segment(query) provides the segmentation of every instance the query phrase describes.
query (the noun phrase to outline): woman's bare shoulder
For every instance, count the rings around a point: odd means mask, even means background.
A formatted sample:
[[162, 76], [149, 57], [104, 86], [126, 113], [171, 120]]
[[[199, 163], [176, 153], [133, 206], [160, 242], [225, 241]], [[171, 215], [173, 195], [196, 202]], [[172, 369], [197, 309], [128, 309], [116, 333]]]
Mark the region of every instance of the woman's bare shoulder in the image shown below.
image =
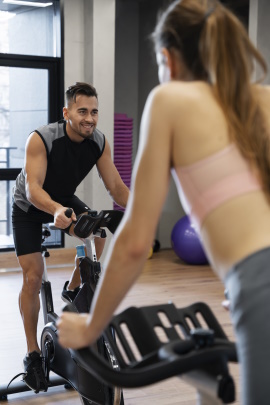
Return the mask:
[[270, 101], [270, 86], [268, 85], [255, 85], [254, 88], [254, 93], [258, 103], [267, 118], [268, 121], [269, 119], [269, 125], [270, 123], [269, 117]]
[[210, 87], [207, 83], [203, 82], [195, 81], [178, 81], [174, 80], [176, 81], [172, 81], [165, 83], [161, 84], [157, 86], [153, 89], [153, 92], [157, 94], [173, 94], [177, 93], [180, 97], [181, 95], [185, 97], [189, 95], [196, 94], [203, 92], [208, 92]]
[[212, 98], [211, 90], [209, 86], [205, 83], [201, 82], [192, 82], [173, 81], [156, 86], [149, 95], [149, 99], [155, 104], [156, 103], [166, 106], [166, 108], [171, 108], [175, 103], [179, 109], [180, 105], [188, 107], [188, 105], [198, 102], [200, 103], [202, 99], [204, 99], [208, 97]]
[[253, 86], [253, 89], [255, 93], [258, 97], [263, 98], [265, 99], [270, 98], [270, 85], [265, 85], [257, 84]]

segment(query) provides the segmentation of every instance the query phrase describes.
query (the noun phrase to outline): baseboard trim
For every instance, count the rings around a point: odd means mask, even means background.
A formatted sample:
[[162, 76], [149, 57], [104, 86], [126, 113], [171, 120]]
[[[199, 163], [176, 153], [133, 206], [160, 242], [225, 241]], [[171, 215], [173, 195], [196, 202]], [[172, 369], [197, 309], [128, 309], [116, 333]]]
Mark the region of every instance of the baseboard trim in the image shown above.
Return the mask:
[[[49, 249], [50, 257], [46, 258], [48, 268], [56, 267], [58, 268], [62, 267], [73, 266], [76, 253], [76, 250], [73, 248], [63, 248], [59, 249]], [[2, 252], [0, 255], [0, 273], [8, 272], [13, 271], [20, 271], [20, 267], [15, 252]]]

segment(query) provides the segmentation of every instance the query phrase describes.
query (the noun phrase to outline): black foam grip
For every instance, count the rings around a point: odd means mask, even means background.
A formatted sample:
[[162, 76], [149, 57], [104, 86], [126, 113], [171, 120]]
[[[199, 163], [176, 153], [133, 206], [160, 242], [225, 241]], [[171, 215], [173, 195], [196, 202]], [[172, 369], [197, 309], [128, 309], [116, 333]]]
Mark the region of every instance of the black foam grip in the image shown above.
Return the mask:
[[73, 211], [73, 209], [72, 208], [68, 208], [65, 212], [66, 217], [71, 218]]

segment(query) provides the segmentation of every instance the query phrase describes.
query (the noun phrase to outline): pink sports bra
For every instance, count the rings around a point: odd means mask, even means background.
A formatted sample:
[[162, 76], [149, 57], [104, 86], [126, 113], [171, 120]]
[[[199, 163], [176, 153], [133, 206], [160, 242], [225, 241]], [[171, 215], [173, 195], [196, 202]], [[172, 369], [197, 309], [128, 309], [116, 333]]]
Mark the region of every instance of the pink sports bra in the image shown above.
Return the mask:
[[206, 158], [188, 166], [178, 167], [172, 169], [172, 174], [177, 187], [180, 199], [184, 210], [190, 217], [195, 227], [199, 230], [204, 220], [213, 210], [229, 200], [237, 196], [257, 190], [261, 189], [261, 185], [247, 162], [242, 156], [235, 144], [230, 144], [226, 148]]

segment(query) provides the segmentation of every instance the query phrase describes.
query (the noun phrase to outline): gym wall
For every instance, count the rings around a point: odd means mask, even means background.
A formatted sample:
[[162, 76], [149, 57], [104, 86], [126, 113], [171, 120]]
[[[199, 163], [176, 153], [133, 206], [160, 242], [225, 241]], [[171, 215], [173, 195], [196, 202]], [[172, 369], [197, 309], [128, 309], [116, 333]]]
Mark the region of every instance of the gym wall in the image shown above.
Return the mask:
[[[113, 146], [113, 112], [124, 113], [133, 118], [133, 159], [136, 154], [139, 137], [139, 129], [141, 116], [147, 96], [153, 87], [158, 84], [156, 62], [149, 36], [155, 24], [158, 10], [168, 1], [160, 0], [63, 0], [65, 44], [64, 48], [65, 62], [65, 87], [79, 80], [90, 82], [96, 86], [99, 95], [100, 109], [99, 129], [105, 133], [109, 142]], [[251, 38], [263, 53], [270, 66], [270, 50], [267, 36], [270, 14], [270, 0], [250, 0], [249, 15], [249, 31]], [[171, 182], [169, 194], [162, 213], [157, 232], [157, 237], [160, 241], [162, 248], [170, 247], [170, 236], [172, 228], [176, 221], [184, 215], [174, 184]], [[112, 208], [112, 202], [96, 173], [89, 174], [78, 190], [78, 196], [95, 209]], [[66, 238], [66, 247], [75, 246], [76, 241], [71, 238]], [[267, 84], [270, 80], [268, 74]]]
[[[105, 134], [110, 145], [113, 145], [114, 90], [114, 76], [115, 22], [115, 0], [64, 0], [62, 2], [64, 21], [64, 40], [65, 88], [77, 81], [84, 81], [92, 83], [96, 87], [99, 98], [99, 107], [100, 115], [98, 128]], [[96, 170], [93, 170], [86, 178], [82, 184], [77, 188], [77, 195], [93, 209], [112, 209], [113, 204], [104, 186], [99, 178]], [[65, 245], [67, 248], [75, 246], [78, 242], [77, 238], [65, 237]]]

